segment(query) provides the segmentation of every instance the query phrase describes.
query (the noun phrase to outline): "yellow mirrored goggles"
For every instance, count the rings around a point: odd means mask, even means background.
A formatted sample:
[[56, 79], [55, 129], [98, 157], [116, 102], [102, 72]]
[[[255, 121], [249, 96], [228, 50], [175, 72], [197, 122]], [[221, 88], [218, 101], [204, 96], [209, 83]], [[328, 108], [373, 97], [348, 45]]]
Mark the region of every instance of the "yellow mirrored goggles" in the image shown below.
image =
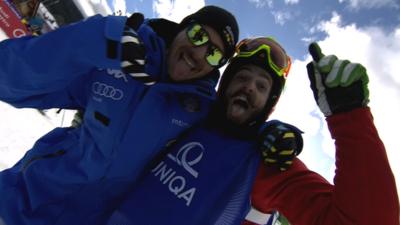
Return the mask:
[[266, 59], [263, 63], [266, 67], [271, 69], [279, 76], [286, 78], [289, 72], [291, 65], [291, 60], [289, 56], [285, 52], [272, 38], [258, 38], [256, 39], [246, 39], [241, 41], [237, 46], [236, 50], [237, 54], [235, 57], [243, 58], [247, 58], [255, 56], [262, 60]]
[[206, 61], [212, 66], [218, 66], [225, 63], [227, 61], [226, 60], [223, 53], [216, 45], [211, 42], [210, 37], [208, 33], [200, 24], [194, 23], [190, 25], [189, 25], [186, 31], [187, 36], [189, 40], [193, 45], [198, 46], [206, 45], [207, 43], [207, 52], [205, 56]]

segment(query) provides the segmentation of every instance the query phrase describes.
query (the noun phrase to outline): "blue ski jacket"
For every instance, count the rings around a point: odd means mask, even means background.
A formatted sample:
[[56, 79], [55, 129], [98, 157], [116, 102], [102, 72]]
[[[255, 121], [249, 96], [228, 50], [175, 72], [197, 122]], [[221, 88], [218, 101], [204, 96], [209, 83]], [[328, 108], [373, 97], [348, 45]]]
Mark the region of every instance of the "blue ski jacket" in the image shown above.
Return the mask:
[[250, 208], [250, 196], [260, 159], [259, 151], [255, 140], [243, 139], [230, 135], [215, 126], [201, 126], [192, 129], [176, 141], [163, 157], [161, 157], [140, 181], [133, 187], [129, 196], [125, 201], [111, 216], [107, 225], [140, 225], [144, 224], [149, 225], [169, 224], [178, 225], [212, 225], [216, 224], [239, 225], [243, 222]]
[[67, 26], [38, 37], [26, 37], [0, 42], [0, 99], [16, 107], [28, 107], [40, 109], [57, 108], [84, 109], [83, 125], [77, 128], [56, 128], [40, 138], [16, 165], [0, 173], [0, 217], [7, 225], [80, 224], [95, 224], [117, 206], [119, 201], [135, 182], [145, 166], [163, 147], [166, 143], [207, 115], [211, 102], [215, 99], [214, 83], [209, 80], [201, 80], [177, 84], [168, 82], [164, 63], [165, 47], [164, 40], [160, 37], [145, 23], [140, 26], [138, 33], [148, 51], [146, 70], [151, 76], [157, 77], [160, 81], [154, 85], [147, 86], [120, 71], [120, 58], [110, 55], [109, 46], [112, 42], [118, 53], [121, 49], [119, 45], [126, 18], [115, 16], [102, 17], [95, 16], [82, 22]]

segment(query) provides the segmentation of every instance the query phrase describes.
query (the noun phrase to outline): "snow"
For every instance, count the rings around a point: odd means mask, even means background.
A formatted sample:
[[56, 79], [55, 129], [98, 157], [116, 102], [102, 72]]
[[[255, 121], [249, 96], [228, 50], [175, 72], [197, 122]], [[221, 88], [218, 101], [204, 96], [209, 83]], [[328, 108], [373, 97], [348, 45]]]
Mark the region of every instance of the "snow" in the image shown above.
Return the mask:
[[0, 102], [0, 171], [10, 167], [13, 165], [24, 155], [27, 150], [31, 148], [36, 140], [57, 126], [68, 126], [73, 116], [73, 111], [63, 111], [57, 115], [55, 109], [46, 112], [47, 118], [34, 109], [17, 109], [3, 102]]

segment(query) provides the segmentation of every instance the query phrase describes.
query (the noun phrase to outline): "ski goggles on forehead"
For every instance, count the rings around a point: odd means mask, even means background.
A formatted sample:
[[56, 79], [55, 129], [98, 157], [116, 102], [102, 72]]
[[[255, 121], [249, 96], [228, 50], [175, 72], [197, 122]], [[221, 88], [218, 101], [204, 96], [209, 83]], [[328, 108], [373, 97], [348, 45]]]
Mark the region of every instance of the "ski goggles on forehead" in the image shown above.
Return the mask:
[[291, 60], [289, 56], [285, 52], [272, 38], [260, 38], [258, 39], [246, 39], [241, 41], [237, 46], [236, 50], [237, 54], [235, 57], [244, 58], [249, 58], [255, 56], [259, 58], [266, 67], [272, 69], [279, 77], [287, 78], [290, 68], [291, 64]]
[[189, 25], [186, 31], [187, 36], [189, 40], [193, 45], [198, 46], [207, 45], [207, 51], [205, 57], [205, 58], [208, 63], [209, 64], [214, 67], [219, 66], [225, 63], [227, 61], [226, 60], [223, 53], [220, 48], [219, 49], [216, 45], [212, 43], [210, 39], [210, 35], [208, 33], [201, 25], [196, 23], [191, 23], [193, 24]]

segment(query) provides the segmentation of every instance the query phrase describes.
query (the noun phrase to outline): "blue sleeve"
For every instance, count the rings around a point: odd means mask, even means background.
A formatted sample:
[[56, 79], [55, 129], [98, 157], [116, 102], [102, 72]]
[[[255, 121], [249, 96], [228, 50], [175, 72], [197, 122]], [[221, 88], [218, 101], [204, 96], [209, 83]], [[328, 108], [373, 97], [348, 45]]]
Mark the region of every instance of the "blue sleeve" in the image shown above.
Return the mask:
[[[73, 99], [65, 96], [72, 94], [67, 92], [80, 89], [79, 86], [84, 84], [84, 82], [76, 82], [80, 76], [84, 76], [90, 73], [97, 68], [105, 68], [120, 69], [120, 62], [119, 55], [120, 47], [119, 45], [126, 17], [121, 17], [113, 16], [103, 17], [98, 15], [77, 23], [63, 27], [38, 37], [31, 36], [15, 39], [11, 39], [0, 42], [0, 100], [10, 103], [17, 107], [30, 107], [47, 108], [48, 106], [40, 104], [47, 104], [52, 105], [52, 101], [59, 101], [59, 104], [63, 105], [62, 101], [72, 101]], [[114, 57], [110, 57], [110, 42], [114, 52]], [[39, 101], [35, 98], [40, 98], [46, 95], [46, 101]], [[49, 94], [60, 95], [60, 99], [56, 96], [48, 97]], [[65, 102], [65, 106], [71, 103]], [[38, 105], [33, 102], [40, 102]]]
[[143, 42], [146, 50], [146, 59], [145, 70], [148, 75], [155, 81], [165, 81], [168, 79], [167, 76], [165, 58], [164, 59], [166, 49], [166, 45], [163, 39], [154, 31], [152, 27], [147, 24], [151, 20], [147, 20], [139, 27], [138, 32], [139, 36]]
[[[147, 19], [142, 21], [140, 26], [136, 29], [127, 26], [124, 31], [122, 56], [123, 66], [123, 71], [134, 79], [146, 85], [152, 85], [160, 81], [168, 81], [166, 69], [165, 57], [166, 47], [164, 39], [156, 33], [156, 32], [150, 25], [151, 21], [158, 19]], [[136, 13], [128, 19], [132, 21], [141, 14]], [[133, 51], [137, 54], [132, 54]], [[140, 41], [136, 42], [138, 38]]]

